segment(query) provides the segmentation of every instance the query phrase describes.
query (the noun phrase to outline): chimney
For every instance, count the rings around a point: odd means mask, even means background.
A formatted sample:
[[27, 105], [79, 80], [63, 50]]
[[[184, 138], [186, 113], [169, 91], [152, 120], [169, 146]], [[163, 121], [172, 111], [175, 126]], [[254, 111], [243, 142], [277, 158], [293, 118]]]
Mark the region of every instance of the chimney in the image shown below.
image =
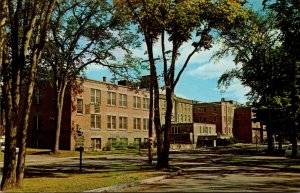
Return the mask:
[[103, 82], [106, 82], [107, 78], [106, 76], [103, 76]]

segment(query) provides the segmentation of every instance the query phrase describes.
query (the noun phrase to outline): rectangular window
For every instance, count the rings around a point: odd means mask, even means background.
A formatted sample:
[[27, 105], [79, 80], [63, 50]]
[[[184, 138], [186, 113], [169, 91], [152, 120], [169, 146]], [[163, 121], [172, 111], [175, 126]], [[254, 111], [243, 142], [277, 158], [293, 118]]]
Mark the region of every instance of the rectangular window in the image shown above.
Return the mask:
[[203, 122], [206, 122], [206, 118], [205, 116]]
[[125, 94], [120, 94], [119, 97], [119, 106], [122, 107], [127, 107], [127, 95]]
[[213, 118], [214, 122], [218, 121], [217, 120], [215, 115]]
[[115, 147], [117, 142], [116, 138], [108, 138], [108, 142], [107, 146], [111, 148]]
[[110, 130], [115, 130], [116, 128], [116, 116], [108, 115], [107, 118], [107, 129]]
[[99, 105], [98, 103], [94, 105], [94, 113], [100, 113], [100, 103]]
[[149, 119], [145, 118], [143, 120], [143, 130], [148, 130], [149, 128]]
[[133, 98], [134, 102], [134, 106], [132, 107], [137, 108], [141, 108], [141, 97], [138, 97], [134, 96]]
[[127, 122], [128, 118], [126, 117], [121, 117], [120, 115], [119, 120], [119, 129], [122, 130], [126, 130], [127, 129], [128, 121]]
[[115, 106], [116, 104], [116, 94], [117, 93], [108, 91], [107, 102], [108, 105]]
[[93, 151], [97, 150], [101, 150], [101, 138], [91, 138], [91, 147]]
[[141, 143], [141, 138], [134, 138], [134, 142], [136, 145], [140, 145]]
[[141, 118], [134, 118], [134, 129], [137, 130], [141, 130]]
[[77, 113], [82, 114], [83, 114], [83, 99], [77, 99]]
[[35, 130], [39, 130], [41, 127], [41, 116], [39, 115], [35, 115], [34, 118], [34, 128]]
[[206, 112], [206, 107], [203, 107], [203, 112]]
[[101, 127], [101, 115], [97, 114], [91, 114], [91, 128], [94, 129], [100, 129]]
[[36, 89], [34, 95], [34, 100], [35, 104], [40, 104], [41, 102], [40, 98], [41, 100], [41, 97], [39, 89]]
[[96, 104], [100, 104], [101, 98], [101, 91], [97, 89], [91, 89], [91, 103]]
[[120, 142], [122, 146], [128, 146], [128, 138], [120, 138]]
[[216, 107], [213, 107], [213, 111], [216, 112]]
[[149, 102], [150, 104], [150, 99], [147, 98], [143, 98], [143, 109], [149, 109], [149, 104], [150, 106]]

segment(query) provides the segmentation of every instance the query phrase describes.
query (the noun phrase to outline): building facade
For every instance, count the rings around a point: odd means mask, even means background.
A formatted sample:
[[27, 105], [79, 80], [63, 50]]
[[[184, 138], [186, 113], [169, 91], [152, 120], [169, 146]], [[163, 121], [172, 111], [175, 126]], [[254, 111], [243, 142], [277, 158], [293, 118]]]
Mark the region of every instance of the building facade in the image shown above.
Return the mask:
[[[125, 145], [147, 141], [148, 137], [149, 97], [149, 91], [138, 89], [132, 89], [127, 86], [113, 84], [105, 81], [107, 80], [99, 81], [85, 79], [82, 85], [82, 92], [76, 95], [66, 94], [63, 110], [60, 144], [60, 149], [74, 150], [78, 145], [83, 146], [87, 150], [99, 150], [112, 147], [118, 143], [121, 143]], [[53, 89], [49, 88], [40, 89], [44, 92], [39, 91], [40, 99], [39, 104], [33, 104], [31, 112], [31, 120], [29, 123], [29, 145], [33, 147], [44, 148], [50, 148], [53, 142], [47, 140], [52, 140], [54, 133]]]
[[198, 102], [194, 102], [193, 107], [193, 118], [194, 122], [199, 123], [203, 123], [216, 124], [216, 130], [220, 137], [222, 138], [233, 137], [233, 127], [234, 113], [236, 106], [236, 102], [232, 101], [227, 101], [223, 99], [222, 98], [220, 102], [202, 103]]
[[[235, 109], [234, 124], [234, 128], [233, 132], [234, 136], [239, 142], [250, 143], [260, 143], [261, 137], [262, 135], [263, 139], [266, 139], [266, 132], [265, 128], [261, 126], [260, 122], [253, 122], [254, 114], [250, 107], [247, 107], [243, 108], [239, 108]], [[263, 129], [262, 133], [261, 129]]]
[[[174, 95], [172, 100], [173, 102], [172, 117], [171, 122], [172, 120], [172, 124], [175, 123], [192, 123], [193, 121], [193, 101], [188, 99], [184, 99], [176, 96], [177, 95]], [[164, 124], [165, 120], [166, 104], [166, 100], [165, 95], [161, 94], [160, 95], [160, 113], [161, 123]]]
[[174, 123], [173, 125], [172, 123], [170, 137], [171, 148], [175, 149], [178, 148], [187, 148], [194, 147], [211, 146], [215, 147], [217, 138], [216, 126], [215, 124], [199, 123]]

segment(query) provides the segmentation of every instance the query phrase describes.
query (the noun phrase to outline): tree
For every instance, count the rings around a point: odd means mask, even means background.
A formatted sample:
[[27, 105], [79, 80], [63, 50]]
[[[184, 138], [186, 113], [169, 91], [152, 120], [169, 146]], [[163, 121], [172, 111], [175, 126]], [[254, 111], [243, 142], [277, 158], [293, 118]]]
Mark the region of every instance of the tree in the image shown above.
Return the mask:
[[[157, 156], [158, 154], [157, 168], [169, 168], [169, 156], [171, 120], [173, 106], [172, 99], [174, 95], [174, 90], [182, 74], [189, 63], [192, 56], [203, 49], [208, 49], [212, 46], [213, 34], [213, 30], [222, 30], [227, 27], [237, 27], [246, 16], [240, 1], [228, 1], [224, 0], [216, 1], [188, 0], [177, 1], [171, 0], [146, 2], [137, 0], [120, 0], [119, 3], [134, 23], [138, 25], [140, 31], [144, 37], [146, 43], [150, 66], [150, 73], [153, 80], [157, 79], [156, 68], [153, 55], [153, 49], [154, 43], [160, 39], [160, 54], [163, 71], [162, 73], [167, 102], [165, 116], [166, 116], [163, 130], [160, 124], [158, 111], [154, 112], [154, 119], [157, 141]], [[178, 60], [180, 53], [180, 49], [184, 43], [189, 43], [192, 50], [186, 57], [183, 63], [180, 66]], [[154, 80], [154, 100], [159, 100], [158, 87]], [[171, 49], [167, 51], [166, 44], [171, 43]], [[154, 111], [159, 107], [158, 103], [154, 103]]]
[[77, 81], [77, 78], [86, 67], [91, 64], [96, 64], [108, 67], [113, 71], [117, 72], [116, 68], [128, 68], [123, 62], [122, 64], [112, 63], [117, 59], [113, 52], [117, 49], [122, 49], [129, 53], [129, 47], [134, 45], [136, 38], [130, 31], [125, 21], [115, 15], [113, 7], [108, 1], [70, 0], [64, 0], [57, 3], [52, 17], [50, 30], [43, 57], [45, 66], [48, 70], [52, 83], [56, 92], [55, 101], [55, 134], [52, 152], [57, 153], [59, 149], [59, 142], [61, 126], [61, 120], [64, 98], [67, 86], [72, 87], [73, 83]]
[[292, 151], [292, 156], [295, 157], [297, 153], [297, 146], [299, 127], [300, 99], [299, 95], [300, 91], [299, 84], [300, 86], [300, 47], [299, 49], [300, 41], [300, 2], [296, 0], [279, 0], [274, 2], [267, 0], [262, 1], [266, 7], [276, 12], [276, 16], [277, 26], [281, 31], [283, 35], [281, 40], [283, 41], [283, 46], [284, 50], [288, 53], [288, 58], [290, 62], [288, 66], [291, 66], [290, 83], [290, 106], [289, 111], [294, 123], [292, 127], [291, 133]]
[[[44, 1], [19, 0], [17, 1], [8, 0], [6, 1], [1, 1], [1, 23], [6, 15], [7, 22], [4, 27], [1, 26], [2, 34], [7, 32], [7, 39], [4, 39], [5, 44], [1, 46], [2, 52], [2, 67], [1, 72], [3, 79], [3, 86], [2, 86], [6, 125], [5, 137], [6, 141], [5, 146], [5, 150], [3, 174], [1, 186], [1, 190], [5, 190], [13, 187], [17, 185], [21, 187], [24, 174], [28, 118], [34, 84], [35, 82], [36, 68], [41, 56], [41, 53], [45, 43], [47, 28], [54, 6], [54, 0]], [[19, 133], [19, 152], [17, 166], [16, 163], [17, 130]], [[23, 110], [20, 110], [20, 97], [24, 98]], [[20, 124], [17, 123], [20, 117]]]
[[276, 120], [275, 118], [283, 107], [279, 99], [284, 99], [287, 91], [285, 85], [289, 84], [288, 76], [290, 69], [288, 64], [290, 60], [286, 57], [286, 53], [282, 48], [280, 38], [282, 34], [277, 30], [273, 12], [262, 15], [253, 12], [250, 17], [244, 28], [236, 29], [222, 32], [222, 38], [223, 48], [215, 55], [220, 56], [230, 53], [235, 56], [234, 62], [238, 65], [236, 68], [222, 75], [219, 80], [219, 87], [228, 86], [230, 82], [233, 78], [237, 78], [241, 81], [243, 85], [251, 88], [251, 90], [248, 94], [249, 98], [252, 102], [252, 106], [256, 109], [256, 117], [262, 124], [266, 124], [268, 141], [268, 151], [273, 152], [273, 135], [275, 131], [274, 123]]

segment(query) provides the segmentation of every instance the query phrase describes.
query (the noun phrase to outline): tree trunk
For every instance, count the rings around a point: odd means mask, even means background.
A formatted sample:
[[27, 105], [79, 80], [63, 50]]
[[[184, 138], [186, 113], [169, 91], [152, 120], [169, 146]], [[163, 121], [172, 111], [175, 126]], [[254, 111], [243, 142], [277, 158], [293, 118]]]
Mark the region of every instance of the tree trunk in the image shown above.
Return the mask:
[[267, 136], [268, 148], [267, 147], [268, 153], [272, 153], [274, 149], [273, 142], [273, 134], [271, 129], [270, 126], [269, 122], [266, 123]]
[[2, 191], [15, 187], [16, 177], [16, 147], [17, 127], [15, 119], [16, 121], [17, 112], [13, 110], [12, 101], [12, 99], [10, 87], [11, 82], [8, 76], [8, 70], [7, 72], [8, 62], [7, 58], [4, 59], [3, 71], [2, 71], [4, 83], [2, 89], [2, 94], [4, 103], [5, 115], [6, 122], [5, 125], [5, 145], [4, 164], [2, 177], [1, 188]]
[[5, 50], [3, 50], [5, 46], [4, 45], [6, 38], [6, 29], [5, 31], [6, 24], [7, 10], [6, 12], [7, 8], [7, 0], [1, 0], [0, 5], [0, 71], [2, 67], [3, 51]]
[[170, 87], [172, 86], [167, 86], [166, 91], [166, 113], [165, 118], [164, 137], [164, 145], [162, 159], [162, 164], [159, 166], [162, 168], [168, 168], [169, 166], [169, 157], [170, 139], [171, 121], [172, 117], [173, 101], [172, 102], [173, 92], [171, 88]]
[[61, 126], [62, 111], [64, 102], [64, 98], [67, 82], [68, 81], [63, 80], [62, 81], [56, 88], [57, 89], [56, 92], [57, 93], [55, 97], [56, 97], [55, 102], [56, 100], [55, 113], [55, 119], [54, 117], [55, 123], [55, 131], [54, 142], [52, 150], [52, 153], [57, 154], [59, 151], [60, 138]]
[[263, 127], [264, 129], [263, 121], [261, 121], [260, 124], [260, 143], [263, 144], [264, 142], [264, 136]]
[[20, 127], [19, 146], [19, 152], [16, 173], [17, 171], [17, 177], [16, 186], [21, 187], [23, 182], [25, 166], [26, 151], [27, 141], [27, 135], [28, 125], [29, 115], [31, 107], [32, 101], [32, 97], [35, 84], [36, 73], [37, 69], [37, 61], [39, 60], [41, 52], [40, 53], [38, 50], [34, 51], [30, 73], [25, 94], [24, 106], [22, 114]]
[[153, 83], [155, 79], [153, 77], [152, 72], [152, 68], [153, 68], [150, 64], [150, 84], [149, 88], [150, 96], [149, 113], [149, 121], [148, 142], [148, 164], [152, 165], [153, 159], [152, 152], [153, 134]]

